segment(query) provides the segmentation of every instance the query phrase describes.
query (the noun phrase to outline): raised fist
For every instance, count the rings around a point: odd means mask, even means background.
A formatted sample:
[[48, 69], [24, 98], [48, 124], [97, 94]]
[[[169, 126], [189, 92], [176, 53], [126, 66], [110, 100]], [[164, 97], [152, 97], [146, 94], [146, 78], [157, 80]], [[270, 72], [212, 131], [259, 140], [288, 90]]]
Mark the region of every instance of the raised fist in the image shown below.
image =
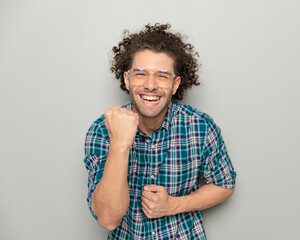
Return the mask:
[[116, 144], [114, 145], [119, 147], [130, 148], [135, 138], [139, 122], [139, 119], [138, 114], [126, 109], [119, 106], [116, 106], [107, 110], [106, 110], [104, 115], [105, 117], [105, 125], [110, 135], [110, 144]]

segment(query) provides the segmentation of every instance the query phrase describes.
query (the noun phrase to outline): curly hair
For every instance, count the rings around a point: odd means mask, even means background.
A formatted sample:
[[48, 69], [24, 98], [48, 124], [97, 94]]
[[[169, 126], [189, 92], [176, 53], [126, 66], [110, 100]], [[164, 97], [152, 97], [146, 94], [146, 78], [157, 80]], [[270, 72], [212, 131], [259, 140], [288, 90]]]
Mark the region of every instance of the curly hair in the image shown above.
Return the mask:
[[146, 25], [144, 30], [137, 33], [129, 34], [129, 30], [124, 30], [123, 35], [123, 40], [118, 45], [112, 48], [114, 56], [112, 60], [110, 69], [115, 75], [116, 79], [120, 80], [120, 88], [123, 90], [129, 92], [126, 88], [123, 73], [131, 68], [133, 61], [134, 54], [143, 50], [150, 50], [159, 53], [165, 53], [174, 59], [174, 70], [176, 75], [181, 77], [181, 82], [175, 95], [173, 95], [173, 99], [182, 100], [184, 95], [185, 91], [195, 85], [199, 85], [197, 71], [199, 70], [200, 66], [197, 61], [196, 57], [200, 57], [198, 53], [194, 51], [194, 46], [183, 41], [185, 37], [179, 33], [176, 34], [165, 31], [172, 26], [169, 24], [161, 24], [157, 23], [151, 27], [150, 23]]

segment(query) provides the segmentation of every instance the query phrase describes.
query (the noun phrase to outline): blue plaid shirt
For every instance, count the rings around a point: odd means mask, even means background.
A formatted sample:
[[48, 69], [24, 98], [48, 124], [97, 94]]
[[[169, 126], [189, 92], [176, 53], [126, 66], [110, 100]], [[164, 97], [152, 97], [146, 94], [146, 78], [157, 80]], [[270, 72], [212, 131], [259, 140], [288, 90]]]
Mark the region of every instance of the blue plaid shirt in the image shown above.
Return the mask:
[[[155, 184], [165, 187], [170, 196], [185, 196], [199, 189], [201, 177], [205, 184], [212, 184], [229, 189], [234, 189], [236, 176], [219, 129], [208, 115], [189, 106], [172, 102], [169, 106], [166, 116], [162, 125], [158, 130], [154, 131], [151, 138], [138, 129], [134, 142], [131, 147], [129, 156], [128, 179], [130, 198], [130, 203], [128, 211], [117, 228], [109, 233], [108, 239], [157, 239], [161, 240], [188, 239], [206, 239], [201, 211], [187, 212], [155, 219], [148, 219], [142, 211], [141, 200], [144, 185]], [[110, 138], [104, 122], [104, 115], [94, 122], [87, 133], [85, 144], [85, 165], [88, 171], [88, 204], [93, 215], [96, 218], [91, 209], [91, 199], [94, 189], [102, 177], [109, 148]], [[128, 102], [124, 107], [131, 110], [131, 102]]]

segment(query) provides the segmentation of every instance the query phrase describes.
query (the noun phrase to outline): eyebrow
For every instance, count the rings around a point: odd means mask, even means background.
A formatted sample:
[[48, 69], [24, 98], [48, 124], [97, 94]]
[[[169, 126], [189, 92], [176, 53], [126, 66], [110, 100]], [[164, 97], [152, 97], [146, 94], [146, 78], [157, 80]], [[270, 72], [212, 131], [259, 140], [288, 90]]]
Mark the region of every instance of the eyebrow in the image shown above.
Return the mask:
[[[156, 71], [158, 72], [170, 75], [171, 77], [172, 74], [166, 70], [160, 70]], [[133, 72], [140, 71], [148, 71], [146, 69], [142, 68], [135, 68], [134, 67]]]

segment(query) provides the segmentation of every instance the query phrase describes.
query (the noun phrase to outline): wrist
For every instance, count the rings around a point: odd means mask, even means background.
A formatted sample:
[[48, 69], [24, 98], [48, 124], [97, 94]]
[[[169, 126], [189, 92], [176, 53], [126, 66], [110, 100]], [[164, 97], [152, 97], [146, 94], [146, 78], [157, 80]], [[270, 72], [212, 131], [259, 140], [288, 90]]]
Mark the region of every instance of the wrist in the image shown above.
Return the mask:
[[126, 144], [128, 143], [123, 143], [116, 141], [111, 140], [110, 143], [109, 148], [112, 150], [125, 153], [128, 152], [129, 152], [131, 145]]
[[170, 214], [168, 215], [175, 215], [181, 212], [180, 210], [181, 202], [181, 198], [179, 197], [171, 197], [170, 195]]

